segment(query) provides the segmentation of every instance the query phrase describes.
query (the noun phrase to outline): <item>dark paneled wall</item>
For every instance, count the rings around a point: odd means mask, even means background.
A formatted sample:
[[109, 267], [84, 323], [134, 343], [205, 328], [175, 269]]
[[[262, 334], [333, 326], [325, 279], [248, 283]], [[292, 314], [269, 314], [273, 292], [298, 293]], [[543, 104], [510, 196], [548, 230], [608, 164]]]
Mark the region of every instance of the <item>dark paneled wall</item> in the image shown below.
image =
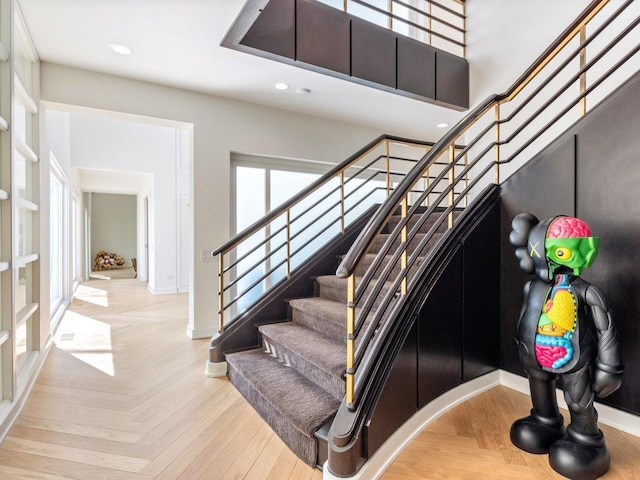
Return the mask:
[[463, 252], [460, 248], [447, 267], [441, 278], [433, 289], [419, 315], [418, 376], [418, 405], [420, 409], [438, 396], [462, 383], [462, 345], [464, 321], [463, 310]]
[[586, 220], [595, 235], [601, 238], [598, 256], [592, 266], [583, 273], [584, 278], [602, 288], [608, 299], [619, 334], [625, 370], [623, 385], [619, 391], [601, 402], [640, 415], [640, 170], [639, 166], [640, 146], [640, 75], [634, 79], [591, 113], [503, 185], [502, 203], [501, 316], [503, 333], [501, 367], [512, 372], [521, 374], [522, 370], [512, 341], [522, 299], [521, 289], [528, 277], [518, 270], [512, 247], [507, 243], [511, 220], [518, 212], [529, 211], [541, 219], [560, 214], [574, 215]]
[[463, 383], [498, 368], [500, 347], [499, 272], [495, 267], [499, 260], [500, 210], [498, 200], [494, 199], [493, 203], [457, 243], [450, 247], [451, 254], [439, 278], [426, 298], [416, 299], [422, 304], [417, 314], [417, 320], [396, 359], [375, 411], [366, 428], [366, 456], [370, 456], [389, 435], [419, 409], [438, 396]]
[[249, 0], [221, 45], [242, 50], [384, 90], [460, 110], [469, 108], [469, 66], [465, 59], [427, 45], [313, 0]]

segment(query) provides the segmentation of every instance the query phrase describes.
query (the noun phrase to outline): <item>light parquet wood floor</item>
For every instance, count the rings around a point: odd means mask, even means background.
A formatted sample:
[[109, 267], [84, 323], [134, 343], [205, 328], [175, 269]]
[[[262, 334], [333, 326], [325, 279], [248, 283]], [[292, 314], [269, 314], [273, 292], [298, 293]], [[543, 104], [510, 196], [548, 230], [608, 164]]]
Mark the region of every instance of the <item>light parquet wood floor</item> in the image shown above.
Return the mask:
[[122, 480], [139, 479], [184, 480], [207, 479], [320, 479], [323, 475], [297, 459], [225, 378], [207, 378], [204, 373], [208, 340], [190, 341], [186, 334], [188, 311], [187, 294], [152, 296], [139, 280], [92, 280], [81, 285], [76, 299], [68, 310], [56, 334], [56, 342], [21, 414], [0, 446], [0, 479], [33, 479]]
[[[381, 478], [385, 480], [416, 479], [442, 480], [477, 480], [481, 479], [502, 480], [526, 480], [565, 479], [550, 468], [547, 455], [534, 455], [523, 452], [511, 444], [509, 436], [510, 427], [513, 421], [528, 414], [531, 408], [530, 397], [505, 387], [499, 386], [469, 400], [444, 414], [428, 426], [396, 459]], [[611, 468], [601, 479], [606, 480], [640, 480], [640, 438], [601, 424], [611, 455]], [[570, 417], [567, 411], [562, 411], [565, 421]]]
[[[0, 479], [27, 479], [128, 480], [133, 479], [190, 480], [202, 479], [319, 480], [323, 474], [298, 460], [225, 378], [214, 379], [204, 376], [208, 340], [191, 341], [186, 337], [187, 295], [151, 295], [139, 280], [94, 280], [83, 284], [58, 329], [56, 342], [21, 414], [0, 447]], [[525, 455], [509, 444], [508, 429], [512, 420], [529, 412], [529, 398], [500, 386], [450, 411], [421, 433], [384, 474], [384, 479], [532, 479], [561, 478], [550, 470], [544, 456]], [[612, 454], [612, 468], [605, 479], [640, 479], [640, 439], [603, 426]]]

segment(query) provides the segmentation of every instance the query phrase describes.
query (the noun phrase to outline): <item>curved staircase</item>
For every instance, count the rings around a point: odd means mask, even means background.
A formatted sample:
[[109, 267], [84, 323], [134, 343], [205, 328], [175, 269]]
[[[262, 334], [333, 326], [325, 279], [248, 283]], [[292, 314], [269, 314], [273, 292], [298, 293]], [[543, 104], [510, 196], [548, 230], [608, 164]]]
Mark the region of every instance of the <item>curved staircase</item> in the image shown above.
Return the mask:
[[[317, 432], [334, 417], [345, 394], [344, 374], [346, 365], [346, 354], [347, 280], [333, 275], [314, 277], [316, 296], [288, 300], [289, 318], [279, 323], [266, 324], [259, 327], [263, 343], [262, 348], [227, 354], [228, 374], [231, 381], [296, 455], [312, 466], [321, 465], [327, 457], [326, 442], [323, 433]], [[390, 221], [378, 238], [369, 254], [373, 258], [380, 249], [400, 217], [391, 217]], [[434, 223], [430, 219], [420, 228], [426, 233]], [[436, 244], [442, 233], [436, 233], [431, 240], [430, 249]], [[363, 272], [369, 266], [365, 260], [362, 265]], [[423, 234], [418, 234], [415, 243], [422, 239]], [[384, 263], [378, 270], [384, 269]]]

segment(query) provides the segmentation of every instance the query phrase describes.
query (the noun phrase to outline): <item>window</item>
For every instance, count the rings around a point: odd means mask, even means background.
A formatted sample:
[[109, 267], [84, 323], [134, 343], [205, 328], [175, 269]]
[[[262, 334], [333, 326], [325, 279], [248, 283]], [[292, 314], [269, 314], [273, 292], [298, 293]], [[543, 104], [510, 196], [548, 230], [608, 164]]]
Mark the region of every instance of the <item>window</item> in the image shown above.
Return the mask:
[[[288, 231], [286, 214], [279, 215], [268, 227], [260, 229], [237, 248], [234, 278], [238, 279], [232, 297], [239, 297], [236, 313], [251, 305], [265, 290], [287, 277], [287, 267], [293, 271], [329, 241], [342, 232], [339, 178], [333, 178], [290, 209], [290, 223]], [[322, 176], [332, 166], [321, 163], [235, 155], [232, 170], [234, 201], [233, 234], [239, 233], [293, 197]], [[357, 218], [374, 203], [380, 203], [385, 195], [385, 182], [376, 180], [367, 181], [361, 170], [354, 170], [351, 178], [348, 173], [345, 182], [345, 219], [347, 224]], [[290, 261], [287, 265], [287, 253]]]
[[39, 251], [40, 211], [39, 206], [40, 196], [38, 146], [38, 59], [32, 46], [16, 0], [0, 0], [0, 250], [0, 423], [5, 419], [22, 394], [29, 380], [35, 373], [35, 360], [40, 347], [40, 272]]
[[51, 316], [54, 317], [57, 310], [62, 304], [66, 293], [64, 287], [66, 250], [64, 234], [66, 222], [65, 209], [65, 185], [64, 178], [55, 158], [51, 153], [50, 194], [50, 266], [50, 308]]

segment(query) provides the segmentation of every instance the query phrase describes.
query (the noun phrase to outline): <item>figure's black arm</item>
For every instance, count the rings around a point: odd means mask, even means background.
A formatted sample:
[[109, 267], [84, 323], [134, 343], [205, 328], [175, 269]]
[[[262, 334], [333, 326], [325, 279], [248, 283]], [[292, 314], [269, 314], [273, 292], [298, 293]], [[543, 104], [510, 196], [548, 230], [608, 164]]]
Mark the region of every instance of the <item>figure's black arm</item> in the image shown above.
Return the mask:
[[590, 309], [597, 332], [598, 338], [598, 355], [595, 363], [593, 388], [598, 397], [604, 397], [614, 392], [621, 386], [623, 367], [619, 350], [617, 334], [605, 296], [599, 288], [593, 285], [589, 285], [585, 294], [586, 302]]

